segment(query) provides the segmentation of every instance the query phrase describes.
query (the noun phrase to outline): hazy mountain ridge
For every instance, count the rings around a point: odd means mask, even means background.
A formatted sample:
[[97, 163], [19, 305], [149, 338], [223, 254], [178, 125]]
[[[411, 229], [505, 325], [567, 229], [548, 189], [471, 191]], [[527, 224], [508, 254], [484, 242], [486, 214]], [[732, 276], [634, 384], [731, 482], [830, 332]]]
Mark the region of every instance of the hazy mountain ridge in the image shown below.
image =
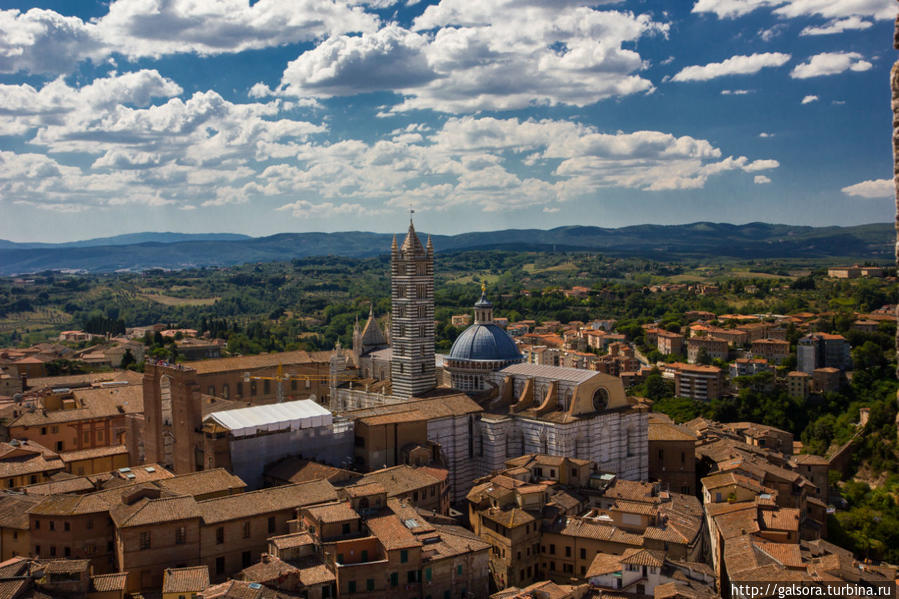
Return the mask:
[[[535, 250], [539, 251], [586, 250], [661, 258], [716, 256], [743, 258], [807, 258], [846, 257], [858, 260], [889, 260], [892, 256], [895, 233], [892, 222], [846, 227], [818, 227], [771, 224], [758, 222], [741, 225], [722, 223], [698, 222], [684, 225], [636, 225], [616, 229], [585, 226], [566, 226], [548, 230], [518, 229], [431, 236], [437, 252], [492, 249]], [[157, 268], [176, 269], [205, 266], [225, 266], [243, 263], [331, 255], [362, 257], [384, 254], [389, 251], [392, 234], [351, 231], [331, 233], [285, 233], [256, 238], [234, 234], [139, 233], [63, 244], [19, 244], [0, 240], [0, 274], [7, 275], [54, 269], [69, 269], [103, 272]]]

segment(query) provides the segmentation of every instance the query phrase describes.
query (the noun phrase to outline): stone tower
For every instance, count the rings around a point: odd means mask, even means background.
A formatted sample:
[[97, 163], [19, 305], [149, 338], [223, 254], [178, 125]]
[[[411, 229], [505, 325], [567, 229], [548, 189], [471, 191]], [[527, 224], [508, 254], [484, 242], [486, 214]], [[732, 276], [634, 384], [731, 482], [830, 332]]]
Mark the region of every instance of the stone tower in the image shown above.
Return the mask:
[[426, 247], [421, 244], [410, 218], [408, 233], [401, 246], [397, 245], [396, 237], [394, 237], [391, 250], [391, 289], [392, 307], [390, 323], [390, 341], [392, 350], [391, 367], [392, 392], [395, 396], [404, 397], [417, 396], [436, 387], [434, 345], [435, 341], [434, 322], [434, 250], [429, 236]]

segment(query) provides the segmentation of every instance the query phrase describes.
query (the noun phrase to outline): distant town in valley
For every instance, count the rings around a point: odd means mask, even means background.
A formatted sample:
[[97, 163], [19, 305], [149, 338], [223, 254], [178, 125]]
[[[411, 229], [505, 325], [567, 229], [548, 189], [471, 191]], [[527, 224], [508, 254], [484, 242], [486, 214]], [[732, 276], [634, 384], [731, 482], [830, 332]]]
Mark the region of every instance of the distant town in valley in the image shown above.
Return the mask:
[[441, 249], [410, 220], [408, 230], [361, 256], [309, 256], [178, 269], [138, 268], [123, 272], [90, 272], [76, 268], [23, 272], [0, 279], [0, 595], [11, 597], [305, 598], [688, 599], [749, 596], [732, 589], [765, 580], [817, 585], [849, 582], [874, 588], [895, 585], [899, 548], [896, 340], [896, 267], [872, 252], [803, 255], [797, 250], [761, 257], [673, 251], [669, 256], [580, 247], [461, 247]]

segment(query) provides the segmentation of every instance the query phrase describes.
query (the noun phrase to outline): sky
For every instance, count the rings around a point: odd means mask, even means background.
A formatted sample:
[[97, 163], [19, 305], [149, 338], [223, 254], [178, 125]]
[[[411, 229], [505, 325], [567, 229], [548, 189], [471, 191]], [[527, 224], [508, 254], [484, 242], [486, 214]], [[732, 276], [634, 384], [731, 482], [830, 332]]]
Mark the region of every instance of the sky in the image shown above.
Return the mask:
[[418, 230], [446, 234], [512, 228], [758, 221], [819, 226], [888, 222], [894, 217], [889, 70], [898, 53], [891, 49], [896, 0], [287, 0], [50, 0], [35, 2], [0, 0], [0, 239], [59, 242], [143, 231], [230, 232], [259, 236], [283, 232], [368, 230], [382, 232], [402, 231], [413, 208]]

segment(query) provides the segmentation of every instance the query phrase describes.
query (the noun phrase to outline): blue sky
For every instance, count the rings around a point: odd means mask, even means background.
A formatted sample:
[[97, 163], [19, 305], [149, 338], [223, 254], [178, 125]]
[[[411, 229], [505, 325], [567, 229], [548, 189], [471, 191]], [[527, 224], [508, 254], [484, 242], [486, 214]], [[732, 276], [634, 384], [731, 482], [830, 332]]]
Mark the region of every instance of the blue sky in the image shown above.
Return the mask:
[[414, 206], [419, 229], [437, 233], [582, 224], [615, 227], [633, 224], [707, 221], [842, 225], [889, 221], [893, 218], [889, 92], [895, 0], [642, 0], [586, 2], [575, 0], [218, 0], [141, 0], [24, 2], [1, 0], [0, 23], [0, 238], [18, 241], [63, 241], [141, 231], [232, 232], [259, 235], [293, 231], [402, 230], [407, 211]]

